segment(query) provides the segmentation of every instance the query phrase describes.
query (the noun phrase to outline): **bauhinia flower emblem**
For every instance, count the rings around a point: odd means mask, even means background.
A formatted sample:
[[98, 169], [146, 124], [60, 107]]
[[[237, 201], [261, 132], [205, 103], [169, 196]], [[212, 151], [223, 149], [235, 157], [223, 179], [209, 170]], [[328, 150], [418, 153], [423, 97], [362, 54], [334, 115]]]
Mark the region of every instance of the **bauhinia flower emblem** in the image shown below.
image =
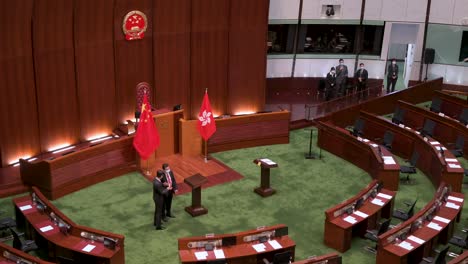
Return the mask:
[[198, 118], [202, 124], [200, 125], [205, 126], [211, 123], [211, 117], [212, 113], [210, 112], [206, 112], [208, 111], [204, 110], [201, 116], [198, 117]]

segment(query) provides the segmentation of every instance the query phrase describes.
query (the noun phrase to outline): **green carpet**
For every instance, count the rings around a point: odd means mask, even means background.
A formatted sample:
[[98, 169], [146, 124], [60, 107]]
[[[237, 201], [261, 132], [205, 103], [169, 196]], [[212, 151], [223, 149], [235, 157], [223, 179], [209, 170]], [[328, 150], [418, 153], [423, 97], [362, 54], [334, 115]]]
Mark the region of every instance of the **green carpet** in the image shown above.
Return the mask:
[[[312, 255], [319, 255], [335, 251], [323, 245], [324, 211], [329, 208], [352, 196], [367, 185], [372, 180], [365, 172], [325, 151], [321, 160], [306, 160], [303, 156], [308, 147], [309, 131], [299, 130], [291, 132], [290, 144], [235, 150], [212, 155], [244, 175], [244, 179], [204, 189], [202, 195], [203, 204], [209, 211], [207, 215], [193, 218], [184, 212], [183, 208], [191, 203], [191, 194], [180, 195], [174, 198], [173, 209], [176, 218], [165, 224], [167, 229], [163, 231], [155, 231], [152, 225], [154, 208], [152, 197], [152, 186], [144, 177], [136, 173], [132, 173], [89, 187], [53, 202], [61, 211], [79, 224], [125, 235], [125, 247], [126, 263], [133, 264], [159, 263], [172, 264], [179, 263], [177, 247], [177, 237], [196, 236], [212, 233], [220, 234], [243, 231], [261, 226], [282, 223], [288, 225], [290, 235], [296, 243], [296, 259], [300, 260]], [[421, 209], [433, 196], [434, 188], [424, 175], [419, 173], [411, 177], [416, 181], [413, 185], [401, 185], [397, 196], [395, 208], [404, 208], [403, 202], [419, 198], [416, 209]], [[251, 161], [259, 157], [268, 157], [278, 163], [279, 167], [272, 170], [271, 184], [278, 192], [273, 196], [263, 199], [252, 190], [259, 185], [260, 169]], [[375, 255], [363, 250], [363, 246], [373, 246], [371, 242], [355, 237], [350, 251], [343, 254], [343, 263], [375, 263]], [[0, 209], [13, 216], [13, 209], [10, 198], [0, 199]], [[460, 226], [466, 226], [468, 221], [464, 220]], [[394, 220], [392, 224], [399, 223]]]

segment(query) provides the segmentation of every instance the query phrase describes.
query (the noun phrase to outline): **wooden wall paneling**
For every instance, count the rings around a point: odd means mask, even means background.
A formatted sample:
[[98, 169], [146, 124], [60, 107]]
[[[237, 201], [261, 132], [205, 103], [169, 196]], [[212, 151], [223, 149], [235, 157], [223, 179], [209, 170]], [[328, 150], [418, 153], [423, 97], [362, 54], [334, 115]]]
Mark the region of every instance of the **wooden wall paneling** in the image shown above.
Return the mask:
[[1, 125], [0, 134], [0, 148], [1, 166], [5, 166], [21, 157], [33, 156], [40, 152], [36, 97], [34, 78], [34, 70], [32, 53], [31, 30], [31, 19], [34, 5], [32, 0], [19, 0], [15, 1], [0, 1], [0, 33], [2, 37], [2, 41], [0, 41], [0, 78], [1, 82], [0, 89], [0, 121]]
[[229, 0], [192, 0], [191, 55], [191, 59], [190, 63], [191, 67], [191, 117], [195, 119], [198, 115], [205, 89], [207, 87], [212, 108], [215, 115], [220, 115], [227, 112], [226, 102], [227, 92], [228, 58], [228, 33], [229, 11]]
[[34, 5], [33, 26], [33, 40], [36, 84], [39, 118], [41, 150], [46, 151], [59, 145], [76, 143], [79, 139], [80, 131], [77, 100], [76, 95], [74, 55], [73, 15], [74, 1], [52, 0], [36, 0]]
[[[153, 74], [153, 24], [152, 20], [153, 2], [150, 0], [115, 0], [114, 14], [115, 76], [116, 94], [117, 122], [122, 123], [126, 120], [134, 118], [136, 102], [136, 87], [139, 82], [147, 82], [152, 88], [154, 95]], [[127, 13], [135, 10], [143, 12], [147, 18], [147, 28], [143, 39], [137, 40], [127, 41], [122, 30], [123, 19]], [[154, 106], [154, 101], [150, 103]]]
[[115, 109], [115, 88], [113, 36], [113, 14], [114, 0], [102, 0], [98, 1], [90, 0], [80, 0], [75, 2], [75, 21], [74, 25], [75, 39], [76, 76], [77, 92], [79, 100], [79, 109], [81, 133], [81, 139], [83, 140], [111, 134], [113, 129], [117, 126]]
[[267, 39], [269, 0], [235, 0], [230, 2], [229, 44], [228, 91], [229, 95], [228, 108], [228, 113], [233, 114], [241, 112], [255, 112], [263, 110], [265, 102], [266, 72], [266, 45]]
[[155, 92], [154, 96], [156, 108], [165, 108], [172, 109], [176, 104], [181, 104], [184, 109], [184, 114], [187, 118], [190, 114], [190, 46], [191, 0], [155, 0], [154, 3], [153, 15], [154, 19], [153, 24], [153, 36], [154, 40], [153, 45], [154, 77], [154, 88]]

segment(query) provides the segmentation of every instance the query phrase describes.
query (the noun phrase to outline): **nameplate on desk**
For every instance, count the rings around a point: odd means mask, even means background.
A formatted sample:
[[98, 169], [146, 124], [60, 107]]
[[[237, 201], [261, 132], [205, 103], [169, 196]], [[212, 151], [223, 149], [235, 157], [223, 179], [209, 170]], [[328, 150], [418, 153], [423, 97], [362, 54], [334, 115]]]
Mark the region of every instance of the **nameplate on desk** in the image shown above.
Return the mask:
[[450, 220], [442, 217], [436, 216], [432, 219], [438, 221], [445, 223], [448, 223], [446, 224], [450, 223]]
[[405, 241], [404, 241], [399, 244], [397, 245], [403, 248], [408, 250], [412, 250], [414, 247], [409, 243]]
[[363, 218], [368, 218], [366, 217], [370, 216], [364, 213], [359, 211], [355, 211], [354, 214]]
[[447, 198], [448, 200], [452, 200], [458, 202], [463, 202], [463, 198], [460, 198], [452, 196], [448, 196]]
[[25, 205], [18, 208], [22, 211], [28, 210], [34, 208], [30, 205]]
[[195, 252], [195, 256], [197, 260], [206, 260], [208, 255], [208, 252], [204, 251], [200, 251], [202, 252]]
[[283, 247], [278, 243], [279, 242], [275, 240], [271, 240], [267, 242], [274, 248], [272, 249], [279, 249]]
[[461, 207], [453, 203], [449, 202], [448, 202], [444, 205], [448, 208], [450, 208], [458, 210], [458, 209]]
[[[415, 131], [415, 133], [419, 135], [421, 133], [419, 131]], [[426, 138], [426, 140], [427, 140], [427, 139]]]
[[354, 224], [358, 221], [353, 217], [352, 216], [348, 216], [343, 219], [343, 220], [349, 223]]
[[384, 204], [385, 203], [381, 200], [376, 198], [377, 199], [373, 199], [371, 202], [371, 203], [379, 206], [383, 206]]
[[454, 158], [446, 158], [445, 161], [450, 162], [458, 162], [458, 160]]
[[217, 249], [219, 250], [214, 250], [214, 252], [216, 259], [225, 259], [225, 255], [223, 250], [221, 249]]
[[411, 235], [411, 236], [408, 237], [408, 239], [419, 244], [421, 244], [425, 243], [425, 241], [417, 237]]
[[404, 128], [405, 126], [403, 124], [399, 124], [398, 126]]
[[375, 148], [379, 146], [378, 145], [374, 143], [371, 143], [370, 145]]
[[436, 141], [431, 141], [430, 144], [433, 145], [439, 145], [440, 143]]
[[406, 126], [405, 128], [409, 130], [411, 130], [411, 127]]
[[370, 141], [369, 140], [364, 138], [362, 141], [366, 143]]
[[255, 249], [256, 252], [264, 252], [266, 248], [266, 246], [262, 243], [260, 244], [256, 244], [251, 246]]
[[391, 199], [392, 197], [392, 196], [382, 193], [378, 193], [377, 196], [380, 197], [381, 197], [385, 199]]
[[449, 168], [461, 168], [461, 166], [457, 164], [448, 163]]
[[383, 156], [384, 164], [391, 165], [396, 164], [396, 163], [393, 158], [394, 157], [388, 156]]
[[97, 246], [89, 244], [85, 246], [82, 250], [82, 251], [86, 252], [90, 252]]
[[436, 146], [436, 149], [440, 151], [442, 148], [442, 150], [446, 150], [448, 149], [442, 146]]
[[439, 231], [443, 228], [441, 226], [436, 223], [432, 222], [431, 222], [426, 226], [428, 227], [435, 230]]
[[53, 228], [53, 227], [49, 225], [45, 226], [41, 228], [40, 229], [41, 232], [46, 232], [54, 229]]

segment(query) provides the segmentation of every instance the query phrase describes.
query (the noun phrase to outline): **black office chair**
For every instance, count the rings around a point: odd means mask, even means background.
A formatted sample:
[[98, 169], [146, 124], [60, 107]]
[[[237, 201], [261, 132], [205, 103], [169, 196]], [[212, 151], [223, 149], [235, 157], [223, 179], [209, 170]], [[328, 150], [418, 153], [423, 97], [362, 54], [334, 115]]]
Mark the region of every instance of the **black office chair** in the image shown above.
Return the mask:
[[463, 249], [468, 249], [468, 235], [465, 235], [464, 239], [461, 235], [454, 235], [449, 241], [450, 244], [454, 245]]
[[422, 264], [432, 263], [435, 264], [445, 264], [446, 262], [445, 258], [448, 252], [449, 248], [449, 246], [446, 246], [444, 249], [439, 252], [436, 258], [431, 257], [423, 258], [423, 260], [419, 263]]
[[462, 157], [464, 154], [463, 150], [464, 146], [464, 137], [459, 135], [458, 135], [456, 139], [456, 141], [453, 149], [450, 149], [450, 152], [456, 157]]
[[12, 233], [13, 237], [13, 247], [24, 252], [28, 252], [31, 251], [39, 249], [34, 240], [30, 240], [20, 239], [19, 234], [12, 228], [10, 228], [10, 232]]
[[392, 149], [392, 145], [394, 137], [394, 135], [393, 133], [389, 131], [385, 131], [382, 144], [386, 149], [390, 150]]
[[410, 203], [405, 202], [406, 205], [410, 208], [406, 211], [402, 209], [396, 209], [393, 213], [393, 217], [405, 221], [412, 217], [414, 213], [414, 209], [417, 201], [418, 201], [418, 197], [412, 204]]
[[[391, 219], [387, 219], [381, 223], [378, 229], [368, 230], [366, 230], [365, 238], [370, 240], [374, 242], [379, 242], [378, 241], [378, 236], [379, 236], [387, 231], [388, 231], [390, 225]], [[377, 252], [377, 248], [378, 244], [379, 243], [376, 243], [374, 247], [374, 248], [367, 247], [366, 249], [367, 249], [372, 252], [375, 253]]]
[[277, 253], [274, 255], [273, 260], [274, 261], [270, 262], [268, 260], [264, 259], [263, 260], [265, 264], [287, 264], [291, 263], [292, 256], [291, 251], [284, 251], [286, 252]]
[[405, 165], [400, 166], [400, 173], [406, 174], [406, 182], [409, 183], [410, 181], [410, 174], [414, 174], [417, 172], [415, 167], [419, 158], [419, 153], [415, 151], [414, 151], [411, 158], [409, 162], [409, 166], [403, 166]]
[[430, 111], [437, 113], [441, 112], [441, 106], [442, 102], [440, 98], [436, 97], [432, 99], [432, 102], [430, 107]]
[[405, 112], [405, 110], [398, 107], [396, 107], [392, 118], [392, 122], [398, 125], [403, 123]]
[[353, 129], [352, 134], [357, 137], [358, 136], [362, 136], [365, 123], [363, 119], [358, 118], [355, 122]]
[[459, 118], [459, 121], [465, 125], [465, 127], [468, 123], [468, 108], [464, 108], [462, 111], [462, 112]]

